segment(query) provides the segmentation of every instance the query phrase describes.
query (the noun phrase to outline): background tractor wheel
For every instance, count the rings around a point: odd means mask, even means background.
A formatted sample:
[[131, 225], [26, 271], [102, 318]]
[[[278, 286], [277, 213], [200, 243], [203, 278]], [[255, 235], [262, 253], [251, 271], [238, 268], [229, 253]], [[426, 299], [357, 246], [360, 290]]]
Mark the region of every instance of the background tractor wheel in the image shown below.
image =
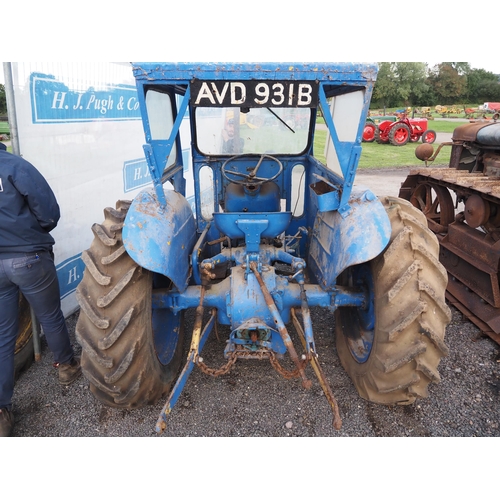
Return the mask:
[[32, 331], [31, 310], [27, 301], [20, 293], [19, 300], [19, 333], [16, 340], [14, 361], [15, 365], [15, 378], [17, 379], [21, 372], [29, 368], [33, 362], [34, 358], [34, 348]]
[[363, 143], [364, 142], [372, 143], [375, 139], [376, 129], [378, 128], [376, 124], [372, 123], [366, 123], [364, 129], [362, 136]]
[[408, 143], [409, 139], [410, 141], [411, 133], [409, 128], [406, 124], [402, 123], [397, 125], [393, 126], [389, 132], [389, 142], [393, 145], [398, 146], [402, 146]]
[[168, 393], [180, 367], [183, 345], [183, 314], [175, 315], [168, 309], [152, 309], [152, 292], [154, 287], [165, 288], [171, 284], [167, 279], [154, 274], [137, 265], [126, 252], [122, 240], [122, 227], [130, 202], [118, 202], [116, 209], [108, 208], [104, 210], [105, 220], [102, 225], [96, 224], [92, 227], [95, 237], [90, 249], [81, 254], [86, 266], [83, 278], [77, 289], [77, 298], [81, 307], [76, 329], [77, 338], [82, 347], [82, 371], [90, 383], [91, 390], [96, 397], [108, 406], [124, 408], [134, 408], [156, 403], [160, 398]]
[[374, 139], [376, 143], [381, 144], [386, 144], [389, 142], [381, 139], [380, 129], [377, 127], [375, 131]]
[[431, 130], [428, 130], [424, 132], [422, 136], [422, 143], [425, 143], [430, 144], [434, 143], [437, 137], [437, 135], [435, 131]]
[[360, 396], [369, 401], [384, 404], [411, 404], [418, 398], [428, 397], [428, 383], [439, 382], [438, 363], [449, 351], [444, 342], [445, 329], [451, 318], [450, 310], [445, 302], [445, 291], [447, 283], [447, 272], [438, 260], [439, 246], [437, 238], [427, 227], [426, 217], [408, 202], [398, 198], [386, 197], [381, 200], [384, 204], [391, 221], [392, 231], [390, 242], [382, 254], [370, 262], [347, 269], [339, 279], [339, 284], [364, 287], [369, 290], [370, 300], [367, 309], [349, 308], [339, 308], [336, 312], [336, 340], [339, 359], [352, 380]]

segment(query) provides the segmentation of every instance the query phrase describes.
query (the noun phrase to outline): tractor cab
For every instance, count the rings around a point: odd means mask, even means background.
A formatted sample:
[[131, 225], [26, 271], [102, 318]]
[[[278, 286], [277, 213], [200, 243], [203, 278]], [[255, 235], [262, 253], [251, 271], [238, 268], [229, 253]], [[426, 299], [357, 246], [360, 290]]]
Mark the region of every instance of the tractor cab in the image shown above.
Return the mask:
[[304, 258], [309, 241], [308, 228], [313, 226], [317, 211], [338, 210], [342, 215], [350, 211], [349, 199], [361, 150], [360, 142], [377, 68], [369, 65], [327, 64], [199, 64], [135, 63], [134, 68], [147, 143], [144, 147], [159, 206], [166, 207], [166, 185], [186, 198], [186, 186], [194, 185], [191, 201], [197, 234], [206, 230], [209, 241], [225, 236], [235, 244], [253, 241], [255, 250], [263, 239], [272, 240], [279, 236], [285, 245]]

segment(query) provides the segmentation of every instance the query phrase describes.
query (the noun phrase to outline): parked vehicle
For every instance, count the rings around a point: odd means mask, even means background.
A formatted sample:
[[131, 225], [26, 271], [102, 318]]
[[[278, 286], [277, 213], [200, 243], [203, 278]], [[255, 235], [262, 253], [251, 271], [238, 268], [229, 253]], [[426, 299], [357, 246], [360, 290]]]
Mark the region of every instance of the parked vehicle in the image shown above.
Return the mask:
[[428, 129], [428, 120], [425, 118], [408, 118], [406, 114], [402, 114], [398, 120], [394, 122], [390, 121], [382, 121], [378, 126], [375, 139], [379, 144], [391, 144], [395, 146], [402, 146], [410, 142], [417, 142], [421, 139], [425, 143], [431, 144], [435, 142], [437, 136], [435, 131]]
[[[82, 257], [87, 267], [76, 292], [81, 308], [76, 332], [82, 347], [82, 369], [94, 395], [108, 406], [131, 409], [167, 398], [156, 425], [157, 432], [164, 431], [170, 414], [195, 366], [211, 377], [226, 374], [237, 361], [266, 360], [284, 377], [300, 379], [305, 390], [313, 385], [306, 370], [312, 367], [332, 409], [335, 429], [342, 425], [337, 401], [319, 363], [310, 307], [321, 307], [335, 319], [336, 346], [340, 360], [362, 398], [381, 404], [409, 404], [428, 395], [428, 384], [439, 382], [438, 364], [448, 350], [443, 338], [451, 314], [445, 302], [446, 272], [438, 260], [438, 243], [423, 214], [409, 202], [395, 197], [380, 197], [353, 182], [361, 150], [361, 137], [377, 72], [376, 65], [337, 63], [237, 64], [133, 63], [146, 141], [145, 152], [153, 184], [130, 201], [118, 201], [115, 208], [104, 209], [105, 222], [93, 225], [94, 241]], [[201, 356], [208, 335], [224, 332], [224, 365], [212, 368]], [[325, 165], [314, 156], [313, 142], [318, 109], [322, 113], [329, 132]], [[185, 196], [185, 149], [190, 146], [196, 202], [192, 209]], [[187, 358], [183, 364], [184, 311], [195, 312]], [[249, 128], [238, 119], [241, 114], [258, 117], [259, 127]], [[180, 129], [189, 126], [189, 142], [183, 145]], [[296, 123], [308, 123], [307, 128], [295, 128]], [[302, 355], [294, 346], [300, 338]]]
[[449, 275], [446, 295], [449, 301], [486, 334], [500, 344], [500, 289], [498, 277], [500, 262], [499, 244], [500, 240], [500, 123], [482, 121], [462, 125], [454, 129], [451, 143], [441, 145], [435, 153], [431, 145], [420, 145], [414, 153], [428, 165], [435, 161], [442, 147], [452, 147], [449, 168], [424, 168], [412, 170], [402, 185], [399, 195], [414, 205], [426, 216], [429, 228], [436, 234], [441, 247], [439, 256]]
[[371, 115], [367, 118], [363, 132], [362, 139], [363, 142], [373, 142], [376, 137], [376, 133], [379, 123], [383, 121], [391, 121], [393, 122], [397, 120], [397, 116], [385, 115]]
[[496, 102], [485, 102], [482, 107], [485, 112], [494, 113], [499, 113], [500, 111], [500, 103]]
[[464, 110], [466, 118], [473, 119], [492, 119], [496, 121], [500, 118], [500, 103], [495, 103], [487, 102], [477, 108], [467, 108]]

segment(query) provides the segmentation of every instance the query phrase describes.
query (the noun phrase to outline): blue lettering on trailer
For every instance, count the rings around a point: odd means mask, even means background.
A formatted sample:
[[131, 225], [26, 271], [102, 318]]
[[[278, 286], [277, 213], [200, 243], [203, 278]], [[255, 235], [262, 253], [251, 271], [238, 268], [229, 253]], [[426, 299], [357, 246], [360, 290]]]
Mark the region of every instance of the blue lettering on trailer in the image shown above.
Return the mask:
[[57, 80], [52, 76], [33, 72], [30, 77], [30, 91], [32, 114], [32, 122], [36, 124], [45, 123], [63, 123], [101, 121], [116, 121], [141, 120], [136, 88], [132, 86], [122, 85], [108, 85], [105, 90], [95, 90], [91, 87], [85, 91], [72, 90], [63, 82]]
[[57, 275], [60, 288], [60, 298], [62, 299], [69, 295], [75, 291], [82, 278], [85, 267], [80, 253], [64, 261], [56, 266]]
[[[123, 169], [124, 192], [129, 192], [141, 187], [145, 186], [151, 183], [152, 181], [149, 169], [145, 157], [124, 162]], [[182, 149], [183, 165], [183, 170], [186, 174], [189, 170], [190, 154], [190, 148]]]
[[124, 192], [128, 192], [151, 183], [151, 176], [145, 158], [124, 162], [123, 172], [124, 182]]

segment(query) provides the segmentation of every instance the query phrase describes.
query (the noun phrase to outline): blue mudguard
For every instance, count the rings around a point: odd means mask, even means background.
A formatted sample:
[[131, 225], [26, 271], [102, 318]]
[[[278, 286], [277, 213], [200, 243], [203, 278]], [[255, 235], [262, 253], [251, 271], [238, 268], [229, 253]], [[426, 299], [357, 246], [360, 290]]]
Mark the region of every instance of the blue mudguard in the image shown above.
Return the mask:
[[313, 230], [311, 241], [308, 265], [317, 281], [324, 289], [328, 289], [334, 285], [337, 277], [350, 266], [370, 261], [381, 253], [388, 244], [391, 233], [391, 226], [389, 218], [383, 205], [373, 193], [364, 187], [358, 186], [353, 188], [349, 202], [351, 210], [346, 214], [342, 215], [336, 210], [317, 213]]
[[123, 228], [123, 240], [126, 251], [141, 267], [168, 277], [181, 293], [186, 289], [189, 278], [189, 259], [197, 238], [195, 219], [189, 204], [184, 196], [172, 190], [164, 190], [166, 201], [166, 206], [163, 210], [158, 202], [154, 188], [142, 190], [133, 201], [128, 211]]

